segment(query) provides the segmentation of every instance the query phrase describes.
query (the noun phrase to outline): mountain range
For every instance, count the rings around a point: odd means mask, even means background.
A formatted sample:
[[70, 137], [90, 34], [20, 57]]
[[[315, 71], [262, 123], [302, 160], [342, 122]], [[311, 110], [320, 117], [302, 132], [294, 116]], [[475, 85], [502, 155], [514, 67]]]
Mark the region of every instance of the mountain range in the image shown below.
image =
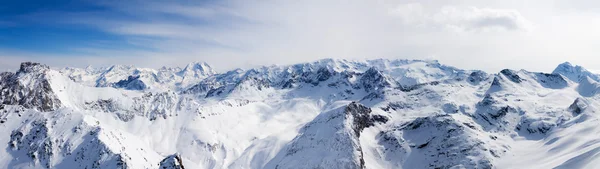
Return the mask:
[[52, 68], [41, 63], [23, 62], [17, 72], [0, 72], [0, 148], [0, 168], [19, 168], [28, 169], [61, 168], [203, 169], [224, 168], [240, 169], [251, 168], [283, 169], [302, 168], [346, 168], [350, 169], [373, 168], [440, 168], [593, 168], [600, 165], [600, 111], [600, 76], [581, 67], [565, 62], [549, 73], [505, 69], [498, 72], [486, 72], [478, 70], [465, 70], [428, 60], [377, 59], [373, 60], [324, 59], [312, 62], [289, 65], [277, 65], [217, 72], [209, 64], [201, 62], [190, 63], [183, 68], [167, 68], [153, 69], [124, 65], [95, 68]]

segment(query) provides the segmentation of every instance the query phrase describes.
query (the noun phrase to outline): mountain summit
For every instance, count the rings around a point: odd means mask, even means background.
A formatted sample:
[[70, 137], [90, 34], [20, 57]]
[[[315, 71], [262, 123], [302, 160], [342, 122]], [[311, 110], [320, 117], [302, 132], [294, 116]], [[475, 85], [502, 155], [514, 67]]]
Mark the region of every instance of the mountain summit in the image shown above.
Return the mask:
[[600, 76], [596, 74], [592, 73], [586, 69], [580, 66], [575, 65], [575, 66], [568, 62], [564, 62], [556, 67], [554, 71], [551, 73], [555, 74], [559, 74], [564, 76], [568, 78], [573, 81], [578, 82], [582, 80], [587, 77], [591, 78], [596, 81], [600, 81]]

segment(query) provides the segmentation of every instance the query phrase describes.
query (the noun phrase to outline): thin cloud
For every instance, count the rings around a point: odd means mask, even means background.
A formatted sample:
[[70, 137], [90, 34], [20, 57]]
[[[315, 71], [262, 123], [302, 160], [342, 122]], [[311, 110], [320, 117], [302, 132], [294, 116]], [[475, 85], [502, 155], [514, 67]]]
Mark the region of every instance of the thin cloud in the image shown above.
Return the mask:
[[419, 3], [411, 3], [407, 4], [401, 4], [389, 13], [398, 17], [401, 22], [408, 26], [414, 26], [440, 28], [448, 30], [461, 32], [468, 31], [478, 32], [495, 31], [531, 31], [533, 23], [525, 18], [516, 10], [484, 8], [473, 7], [447, 6], [442, 7], [438, 10], [433, 10], [429, 11]]
[[[568, 61], [600, 67], [600, 62], [595, 55], [595, 36], [600, 34], [600, 19], [596, 16], [577, 13], [564, 14], [555, 12], [556, 7], [543, 1], [528, 1], [529, 6], [507, 1], [416, 1], [411, 2], [390, 0], [376, 1], [250, 1], [232, 0], [204, 3], [192, 3], [168, 1], [126, 1], [98, 2], [108, 11], [48, 11], [30, 18], [34, 23], [36, 18], [54, 26], [74, 26], [100, 31], [120, 37], [138, 49], [113, 49], [84, 44], [66, 47], [79, 52], [71, 55], [87, 60], [99, 61], [104, 56], [111, 57], [105, 64], [133, 64], [143, 67], [178, 66], [194, 61], [205, 61], [222, 71], [238, 67], [275, 64], [288, 64], [326, 58], [338, 58], [357, 59], [371, 58], [438, 59], [442, 63], [469, 69], [482, 69], [493, 72], [505, 68], [551, 71], [556, 64]], [[36, 53], [34, 58], [49, 57], [43, 62], [54, 65], [86, 66], [48, 53]], [[9, 51], [0, 50], [2, 54], [16, 56]], [[11, 65], [18, 65], [13, 59]]]
[[482, 8], [472, 7], [462, 8], [449, 6], [451, 7], [444, 7], [441, 12], [435, 15], [436, 21], [446, 24], [450, 27], [462, 30], [470, 30], [483, 31], [491, 29], [499, 28], [510, 31], [528, 31], [532, 29], [532, 23], [521, 15], [517, 10]]

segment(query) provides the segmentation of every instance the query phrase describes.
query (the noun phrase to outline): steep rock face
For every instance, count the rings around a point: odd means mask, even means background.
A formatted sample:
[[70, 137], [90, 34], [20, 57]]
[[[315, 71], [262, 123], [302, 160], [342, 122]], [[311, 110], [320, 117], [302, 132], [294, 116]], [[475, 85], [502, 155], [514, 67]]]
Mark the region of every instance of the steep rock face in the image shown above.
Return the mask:
[[371, 114], [371, 109], [355, 102], [345, 106], [319, 115], [314, 120], [303, 127], [297, 137], [292, 140], [275, 158], [269, 162], [265, 168], [275, 168], [279, 169], [290, 168], [345, 168], [350, 169], [365, 168], [362, 149], [359, 142], [360, 133], [364, 128], [372, 126], [378, 123], [384, 123], [388, 121], [386, 117]]
[[572, 112], [574, 117], [582, 113], [587, 109], [589, 105], [588, 101], [583, 98], [578, 98], [568, 107], [568, 111]]
[[362, 85], [366, 91], [372, 91], [387, 87], [396, 87], [398, 83], [394, 81], [376, 69], [376, 68], [373, 67], [364, 72], [360, 79]]
[[474, 84], [478, 84], [483, 81], [484, 81], [488, 78], [488, 74], [482, 71], [473, 71], [468, 77], [468, 81]]
[[508, 69], [505, 69], [500, 72], [500, 73], [513, 82], [518, 83], [522, 82], [523, 80], [517, 73], [516, 71]]
[[0, 74], [1, 77], [0, 82], [0, 100], [2, 104], [15, 105], [21, 105], [25, 107], [42, 111], [51, 111], [61, 107], [61, 103], [54, 93], [46, 73], [49, 69], [49, 67], [38, 63], [24, 62], [16, 74], [8, 73], [4, 73]]
[[356, 137], [360, 137], [360, 134], [365, 128], [373, 126], [378, 123], [386, 123], [388, 120], [388, 118], [384, 116], [371, 114], [372, 110], [369, 108], [363, 105], [356, 102], [353, 102], [346, 106], [344, 110], [345, 113], [352, 116], [352, 128]]
[[114, 84], [114, 87], [119, 88], [123, 88], [129, 90], [143, 90], [147, 88], [146, 84], [141, 80], [139, 75], [137, 76], [130, 76], [126, 78], [128, 79], [122, 80]]
[[160, 162], [159, 169], [185, 169], [185, 167], [183, 165], [182, 159], [181, 159], [180, 155], [176, 154], [174, 155], [172, 155], [168, 156]]

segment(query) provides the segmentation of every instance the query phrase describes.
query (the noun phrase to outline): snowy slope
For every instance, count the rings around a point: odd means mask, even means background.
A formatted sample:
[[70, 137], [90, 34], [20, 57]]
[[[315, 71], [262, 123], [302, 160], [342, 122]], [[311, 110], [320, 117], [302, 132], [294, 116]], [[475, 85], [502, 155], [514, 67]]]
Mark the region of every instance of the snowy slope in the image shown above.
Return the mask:
[[303, 168], [365, 168], [362, 149], [359, 140], [360, 134], [364, 128], [373, 126], [377, 123], [383, 123], [387, 122], [387, 118], [383, 116], [371, 114], [371, 109], [355, 102], [352, 102], [346, 106], [322, 113], [303, 127], [297, 137], [293, 140], [274, 157], [264, 168], [295, 168], [299, 166]]
[[25, 62], [16, 73], [8, 72], [0, 73], [0, 143], [6, 147], [0, 151], [0, 168], [589, 168], [597, 165], [600, 142], [598, 123], [600, 76], [581, 67], [565, 63], [558, 66], [552, 74], [508, 69], [495, 73], [472, 70], [464, 70], [440, 64], [436, 61], [410, 60], [347, 60], [326, 59], [308, 63], [266, 66], [245, 70], [237, 69], [221, 73], [215, 72], [208, 64], [200, 62], [191, 63], [183, 68], [171, 68], [151, 69], [117, 65], [106, 68], [74, 68], [52, 69], [42, 64]]

